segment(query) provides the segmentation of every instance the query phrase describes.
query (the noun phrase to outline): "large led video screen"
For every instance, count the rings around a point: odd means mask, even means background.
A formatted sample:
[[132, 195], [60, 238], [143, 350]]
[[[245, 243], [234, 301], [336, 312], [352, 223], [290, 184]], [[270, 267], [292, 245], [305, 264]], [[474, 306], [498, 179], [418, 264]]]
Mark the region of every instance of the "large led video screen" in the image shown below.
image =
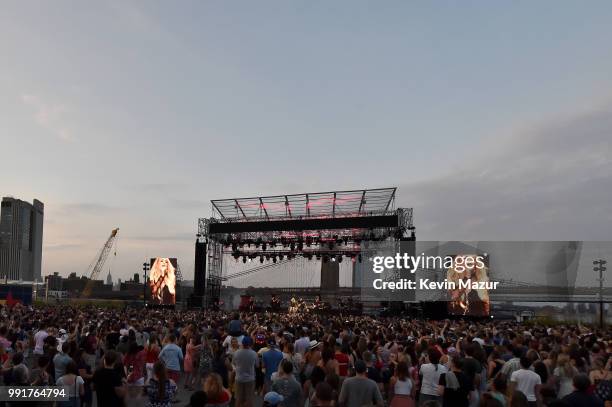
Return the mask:
[[479, 317], [490, 316], [490, 300], [486, 282], [489, 282], [489, 265], [488, 256], [473, 254], [459, 254], [453, 256], [452, 265], [447, 269], [446, 278], [448, 284], [449, 290], [448, 313], [455, 315], [461, 315]]
[[172, 305], [176, 303], [176, 280], [177, 258], [172, 258], [159, 257], [150, 259], [150, 271], [148, 283], [149, 285], [151, 297], [150, 303], [155, 304]]

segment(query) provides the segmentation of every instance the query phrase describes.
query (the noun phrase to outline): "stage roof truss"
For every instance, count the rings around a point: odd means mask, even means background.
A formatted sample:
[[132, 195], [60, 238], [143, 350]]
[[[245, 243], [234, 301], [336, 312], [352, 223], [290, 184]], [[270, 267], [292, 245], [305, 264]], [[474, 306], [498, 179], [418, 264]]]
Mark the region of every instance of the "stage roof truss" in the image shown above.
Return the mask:
[[225, 199], [211, 201], [212, 205], [213, 215], [220, 222], [231, 222], [292, 219], [319, 218], [328, 218], [380, 214], [384, 214], [394, 210], [396, 187], [390, 188], [366, 189], [357, 190], [312, 193]]

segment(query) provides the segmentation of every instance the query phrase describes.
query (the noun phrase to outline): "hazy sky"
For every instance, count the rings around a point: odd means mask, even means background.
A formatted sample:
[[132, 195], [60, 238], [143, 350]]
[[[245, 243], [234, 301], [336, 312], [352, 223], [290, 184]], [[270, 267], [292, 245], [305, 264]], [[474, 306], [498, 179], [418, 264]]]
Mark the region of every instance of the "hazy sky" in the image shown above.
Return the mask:
[[114, 226], [121, 228], [116, 261], [108, 263], [116, 279], [140, 271], [143, 259], [156, 255], [178, 257], [186, 278], [192, 278], [196, 218], [210, 216], [209, 199], [399, 185], [398, 205], [414, 207], [418, 239], [488, 239], [612, 239], [612, 4], [608, 1], [471, 2], [351, 1], [201, 1], [159, 2], [3, 1], [0, 17], [0, 194], [45, 202], [43, 273], [83, 273]]

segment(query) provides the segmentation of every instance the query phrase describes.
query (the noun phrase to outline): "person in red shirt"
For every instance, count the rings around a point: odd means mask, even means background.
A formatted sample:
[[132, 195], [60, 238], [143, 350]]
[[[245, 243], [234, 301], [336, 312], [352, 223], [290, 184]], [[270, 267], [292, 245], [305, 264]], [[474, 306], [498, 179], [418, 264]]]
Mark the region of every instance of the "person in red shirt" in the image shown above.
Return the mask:
[[145, 373], [145, 367], [146, 353], [144, 349], [141, 351], [136, 343], [131, 343], [127, 354], [124, 359], [124, 368], [126, 369], [127, 381], [129, 384], [144, 385], [145, 379], [144, 375]]
[[348, 372], [350, 361], [349, 354], [350, 350], [348, 342], [342, 342], [336, 341], [334, 358], [338, 363], [338, 374], [342, 379], [348, 376]]
[[152, 334], [150, 337], [147, 345], [144, 349], [145, 358], [146, 378], [146, 385], [149, 381], [153, 376], [153, 368], [158, 359], [159, 354], [160, 350], [157, 337], [156, 335]]
[[228, 390], [223, 387], [222, 379], [220, 375], [216, 373], [212, 373], [207, 376], [204, 385], [204, 390], [207, 396], [207, 406], [224, 407], [229, 406], [231, 399], [231, 394]]

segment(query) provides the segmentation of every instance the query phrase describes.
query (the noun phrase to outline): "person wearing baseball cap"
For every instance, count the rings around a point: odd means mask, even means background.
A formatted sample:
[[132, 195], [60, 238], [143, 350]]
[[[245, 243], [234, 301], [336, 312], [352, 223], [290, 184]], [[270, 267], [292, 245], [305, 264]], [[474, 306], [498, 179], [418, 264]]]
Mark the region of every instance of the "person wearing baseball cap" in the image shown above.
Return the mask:
[[251, 337], [249, 336], [244, 336], [242, 340], [242, 344], [243, 348], [249, 347], [247, 348], [249, 348], [253, 345], [253, 341]]
[[254, 340], [249, 336], [244, 336], [242, 343], [242, 349], [237, 350], [232, 358], [232, 362], [235, 372], [236, 394], [235, 392], [236, 402], [236, 407], [249, 407], [253, 406], [256, 379], [255, 368], [259, 366], [259, 359], [257, 353], [251, 349]]
[[273, 373], [278, 371], [279, 366], [284, 357], [282, 352], [279, 350], [278, 346], [275, 341], [273, 337], [268, 340], [268, 350], [262, 353], [262, 359], [265, 375], [265, 382], [264, 380], [265, 389], [270, 389], [271, 383], [271, 378]]
[[264, 406], [276, 406], [283, 402], [284, 401], [284, 397], [278, 393], [273, 391], [269, 391], [271, 392], [266, 393], [264, 397]]

